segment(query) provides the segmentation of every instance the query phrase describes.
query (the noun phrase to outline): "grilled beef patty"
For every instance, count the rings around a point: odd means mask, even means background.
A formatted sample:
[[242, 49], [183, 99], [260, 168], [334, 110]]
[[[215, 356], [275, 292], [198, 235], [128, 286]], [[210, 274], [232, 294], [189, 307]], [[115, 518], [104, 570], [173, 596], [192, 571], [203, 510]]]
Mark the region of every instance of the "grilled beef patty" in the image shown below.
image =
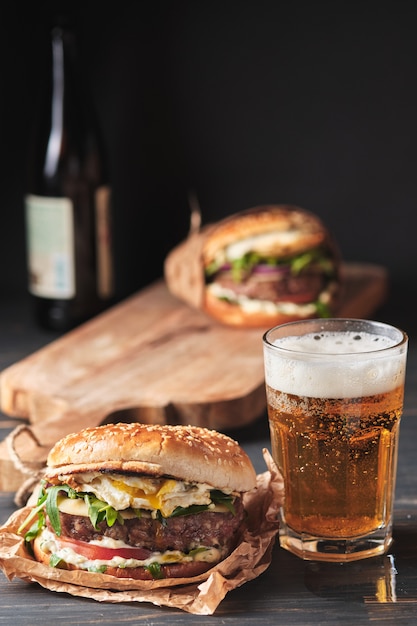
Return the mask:
[[87, 542], [93, 540], [99, 540], [103, 535], [110, 538], [123, 541], [127, 544], [136, 547], [142, 547], [154, 551], [177, 550], [186, 552], [201, 545], [226, 548], [231, 552], [237, 540], [237, 532], [245, 514], [241, 500], [237, 497], [234, 502], [235, 514], [206, 511], [190, 515], [167, 518], [161, 520], [152, 518], [149, 513], [144, 512], [142, 516], [124, 520], [123, 525], [117, 521], [112, 527], [108, 527], [105, 521], [98, 524], [99, 530], [94, 528], [89, 518], [60, 512], [62, 536]]
[[254, 273], [250, 274], [240, 281], [235, 280], [231, 271], [222, 271], [217, 274], [214, 281], [224, 288], [229, 289], [237, 295], [242, 295], [253, 299], [266, 300], [274, 302], [283, 300], [296, 303], [310, 302], [316, 299], [325, 286], [326, 278], [322, 272], [312, 269], [295, 276], [288, 271], [283, 270], [279, 272], [262, 274]]

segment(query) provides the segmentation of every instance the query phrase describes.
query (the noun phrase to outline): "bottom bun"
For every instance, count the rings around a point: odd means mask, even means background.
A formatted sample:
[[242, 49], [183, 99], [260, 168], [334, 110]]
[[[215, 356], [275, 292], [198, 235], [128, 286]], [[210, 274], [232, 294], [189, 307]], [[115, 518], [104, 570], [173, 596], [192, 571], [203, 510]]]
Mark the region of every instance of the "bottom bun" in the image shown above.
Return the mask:
[[224, 324], [235, 326], [250, 328], [268, 328], [288, 322], [316, 317], [316, 314], [306, 315], [304, 310], [300, 308], [300, 313], [286, 314], [282, 312], [278, 311], [272, 313], [265, 311], [250, 311], [244, 310], [238, 303], [231, 303], [226, 300], [219, 299], [206, 289], [204, 304], [204, 309], [206, 313]]
[[[207, 571], [218, 563], [199, 561], [193, 561], [184, 563], [175, 563], [167, 565], [161, 565], [160, 570], [160, 579], [173, 578], [187, 578], [197, 576]], [[117, 578], [131, 578], [137, 580], [154, 580], [154, 578], [149, 570], [144, 567], [129, 568], [111, 567], [107, 567], [104, 574], [113, 576]], [[42, 550], [40, 537], [36, 537], [32, 544], [34, 555], [37, 561], [49, 567], [51, 554]], [[72, 564], [61, 561], [59, 564], [59, 569], [84, 571]]]
[[[188, 578], [197, 576], [205, 572], [214, 566], [216, 563], [209, 563], [195, 561], [188, 563], [182, 563], [167, 565], [162, 565], [160, 569], [160, 579], [175, 578]], [[108, 567], [104, 573], [119, 578], [130, 578], [138, 580], [154, 580], [150, 572], [145, 567], [131, 568], [116, 568]]]

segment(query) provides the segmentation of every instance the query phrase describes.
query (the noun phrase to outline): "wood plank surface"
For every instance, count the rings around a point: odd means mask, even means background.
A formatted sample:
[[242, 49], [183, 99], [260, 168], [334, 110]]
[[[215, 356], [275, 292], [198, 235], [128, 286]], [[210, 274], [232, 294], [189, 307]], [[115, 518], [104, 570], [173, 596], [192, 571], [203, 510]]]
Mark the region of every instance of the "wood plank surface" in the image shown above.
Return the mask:
[[[190, 423], [220, 430], [239, 428], [256, 420], [265, 409], [265, 402], [262, 339], [263, 329], [238, 329], [222, 325], [203, 313], [181, 302], [169, 293], [164, 283], [160, 281], [129, 298], [113, 308], [7, 368], [0, 374], [0, 408], [5, 414], [26, 419], [39, 443], [23, 431], [15, 442], [17, 456], [28, 462], [41, 463], [51, 445], [67, 433], [108, 421], [139, 421], [147, 423]], [[379, 266], [363, 264], [346, 264], [345, 269], [345, 290], [338, 317], [369, 317], [387, 297], [387, 272]], [[22, 479], [22, 474], [11, 457], [10, 446], [2, 442], [0, 446], [0, 488], [13, 491]]]
[[[16, 578], [10, 581], [0, 572], [0, 623], [22, 626], [48, 626], [54, 624], [73, 626], [128, 624], [151, 624], [155, 626], [219, 626], [305, 626], [398, 625], [411, 625], [416, 623], [417, 599], [417, 481], [415, 443], [417, 436], [417, 343], [410, 340], [404, 415], [401, 426], [394, 522], [394, 543], [388, 555], [346, 564], [322, 564], [304, 561], [275, 545], [271, 565], [260, 577], [227, 594], [214, 616], [197, 616], [178, 610], [170, 610], [146, 603], [132, 603], [110, 604], [53, 592]], [[34, 326], [27, 304], [22, 306], [0, 307], [0, 360], [4, 368], [20, 360], [38, 346], [44, 345], [50, 336]], [[237, 432], [236, 436], [250, 456], [258, 473], [265, 469], [261, 448], [270, 446], [267, 419], [263, 416]], [[16, 509], [14, 494], [7, 490], [0, 493], [0, 524]], [[396, 324], [403, 323], [403, 311], [398, 312], [399, 303], [390, 298], [382, 310], [385, 318]], [[0, 432], [3, 439], [21, 420], [0, 413]], [[416, 336], [416, 322], [410, 315], [410, 321], [404, 325], [411, 339]]]

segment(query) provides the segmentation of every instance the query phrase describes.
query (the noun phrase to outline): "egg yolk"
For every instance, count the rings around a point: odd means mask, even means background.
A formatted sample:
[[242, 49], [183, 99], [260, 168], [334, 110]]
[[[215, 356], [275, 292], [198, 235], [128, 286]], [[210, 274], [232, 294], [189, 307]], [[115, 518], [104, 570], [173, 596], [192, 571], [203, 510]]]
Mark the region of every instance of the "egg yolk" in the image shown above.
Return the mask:
[[113, 480], [112, 482], [115, 487], [121, 491], [127, 493], [135, 499], [142, 499], [148, 501], [151, 507], [155, 509], [162, 509], [163, 505], [164, 495], [174, 490], [177, 481], [170, 479], [166, 479], [156, 493], [151, 494], [147, 493], [141, 488], [135, 487], [118, 480]]

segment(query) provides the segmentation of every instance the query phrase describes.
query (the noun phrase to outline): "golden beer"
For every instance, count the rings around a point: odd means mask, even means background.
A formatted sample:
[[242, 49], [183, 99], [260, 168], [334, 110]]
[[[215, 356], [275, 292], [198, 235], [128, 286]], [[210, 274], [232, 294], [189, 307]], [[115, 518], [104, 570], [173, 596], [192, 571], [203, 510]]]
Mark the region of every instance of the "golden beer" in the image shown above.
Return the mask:
[[281, 545], [305, 558], [320, 560], [352, 560], [385, 552], [392, 539], [392, 516], [396, 474], [400, 420], [402, 414], [407, 346], [407, 337], [403, 332], [389, 325], [364, 320], [326, 319], [295, 322], [279, 326], [264, 334], [265, 379], [272, 454], [284, 478], [285, 493], [280, 532]]
[[367, 534], [389, 523], [395, 483], [399, 428], [403, 399], [403, 386], [388, 392], [362, 398], [330, 399], [298, 397], [267, 388], [268, 412], [270, 422], [272, 453], [285, 480], [285, 522], [295, 532], [331, 538], [349, 538]]

